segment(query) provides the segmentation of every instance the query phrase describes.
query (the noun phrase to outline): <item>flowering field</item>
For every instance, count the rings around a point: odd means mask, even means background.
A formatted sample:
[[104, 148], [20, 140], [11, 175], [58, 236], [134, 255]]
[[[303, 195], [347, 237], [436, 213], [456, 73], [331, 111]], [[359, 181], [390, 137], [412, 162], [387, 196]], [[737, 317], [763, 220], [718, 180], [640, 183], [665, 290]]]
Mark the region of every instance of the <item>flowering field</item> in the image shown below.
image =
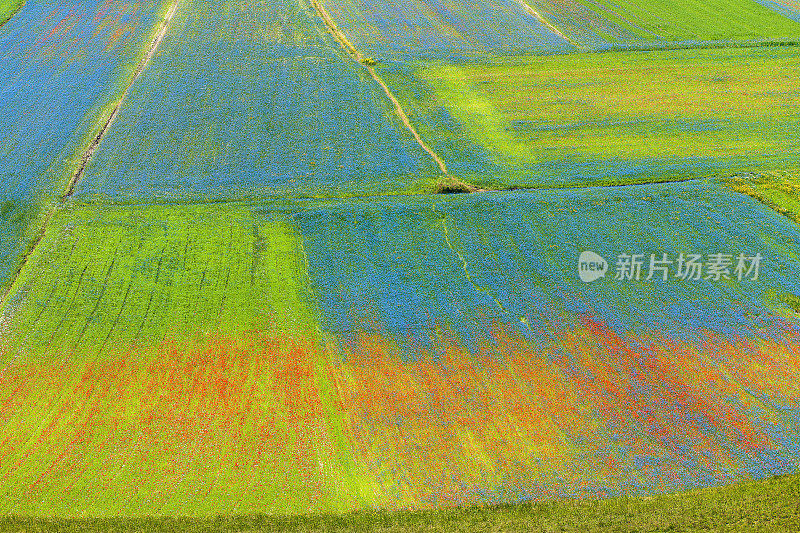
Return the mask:
[[361, 51], [376, 58], [419, 57], [445, 57], [449, 54], [565, 52], [575, 49], [567, 41], [525, 10], [523, 4], [516, 0], [493, 0], [489, 2], [477, 2], [473, 0], [461, 0], [448, 2], [413, 0], [394, 0], [387, 2], [352, 0], [324, 0], [322, 4], [349, 40]]
[[800, 3], [796, 0], [756, 0], [761, 4], [771, 8], [791, 19], [800, 22]]
[[287, 0], [276, 0], [254, 4], [239, 2], [205, 2], [197, 0], [182, 3], [160, 50], [130, 94], [76, 192], [77, 196], [135, 200], [143, 198], [198, 199], [365, 194], [409, 190], [436, 177], [438, 169], [395, 115], [381, 88], [359, 65], [346, 57], [305, 8]]
[[[176, 206], [75, 206], [59, 211], [14, 289], [4, 315], [0, 466], [4, 477], [3, 513], [77, 516], [188, 515], [319, 512], [371, 508], [424, 508], [557, 497], [652, 493], [711, 485], [793, 471], [798, 467], [798, 331], [793, 312], [779, 296], [800, 293], [797, 226], [760, 203], [704, 182], [606, 189], [384, 199], [289, 201]], [[760, 270], [734, 279], [612, 279], [617, 254], [764, 254]], [[577, 276], [577, 254], [588, 247], [613, 263], [608, 278], [586, 286]]]
[[164, 3], [155, 1], [131, 3], [121, 1], [101, 0], [72, 5], [61, 2], [27, 2], [17, 15], [0, 29], [0, 90], [4, 102], [0, 110], [0, 157], [3, 163], [0, 173], [0, 199], [27, 199], [37, 194], [61, 192], [70, 176], [64, 177], [65, 165], [75, 168], [72, 159], [79, 156], [87, 137], [96, 128], [105, 107], [119, 96], [157, 22]]
[[[287, 516], [366, 510], [432, 509], [573, 497], [584, 499], [665, 493], [797, 472], [800, 467], [800, 185], [798, 51], [793, 2], [618, 2], [612, 12], [607, 2], [353, 2], [342, 0], [204, 0], [54, 3], [29, 0], [0, 30], [0, 517], [24, 517], [11, 526], [24, 531], [27, 517], [87, 518]], [[698, 46], [735, 40], [735, 48], [577, 53], [581, 48]], [[469, 194], [432, 194], [447, 179], [488, 188]]]
[[779, 40], [796, 41], [800, 35], [800, 29], [796, 22], [785, 16], [793, 8], [796, 15], [797, 3], [792, 1], [710, 0], [653, 1], [637, 0], [620, 0], [613, 3], [582, 0], [530, 0], [529, 4], [574, 41], [589, 48], [663, 46], [672, 43], [699, 44], [717, 41], [750, 41]]
[[66, 209], [58, 212], [5, 308], [0, 381], [0, 470], [3, 476], [1, 514], [77, 516], [205, 515], [256, 512], [296, 513], [357, 507], [362, 478], [342, 443], [341, 413], [333, 412], [332, 390], [323, 373], [312, 308], [307, 302], [303, 255], [295, 230], [274, 217], [255, 217], [245, 206], [212, 206]]
[[446, 162], [451, 173], [463, 179], [493, 187], [619, 183], [727, 175], [739, 172], [778, 170], [798, 167], [800, 152], [791, 140], [798, 125], [798, 70], [800, 59], [796, 47], [778, 48], [628, 52], [500, 59], [486, 62], [422, 62], [407, 64], [388, 64], [379, 71], [401, 100], [413, 125]]

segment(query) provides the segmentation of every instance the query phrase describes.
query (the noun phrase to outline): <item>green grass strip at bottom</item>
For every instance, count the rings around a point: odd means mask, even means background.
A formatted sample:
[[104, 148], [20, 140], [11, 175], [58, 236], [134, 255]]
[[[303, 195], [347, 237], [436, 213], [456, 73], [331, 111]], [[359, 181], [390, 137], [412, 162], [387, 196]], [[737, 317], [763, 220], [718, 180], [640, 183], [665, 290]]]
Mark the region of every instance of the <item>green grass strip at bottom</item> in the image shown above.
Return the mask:
[[277, 516], [237, 516], [202, 519], [176, 518], [95, 519], [20, 518], [10, 517], [0, 519], [0, 531], [62, 532], [143, 532], [178, 531], [189, 532], [212, 531], [232, 532], [251, 531], [419, 531], [442, 532], [465, 531], [537, 531], [541, 530], [578, 531], [800, 531], [800, 475], [795, 474], [716, 488], [699, 489], [684, 493], [638, 498], [617, 498], [605, 500], [559, 501], [485, 507], [459, 508], [396, 513], [368, 511], [334, 515], [281, 517]]

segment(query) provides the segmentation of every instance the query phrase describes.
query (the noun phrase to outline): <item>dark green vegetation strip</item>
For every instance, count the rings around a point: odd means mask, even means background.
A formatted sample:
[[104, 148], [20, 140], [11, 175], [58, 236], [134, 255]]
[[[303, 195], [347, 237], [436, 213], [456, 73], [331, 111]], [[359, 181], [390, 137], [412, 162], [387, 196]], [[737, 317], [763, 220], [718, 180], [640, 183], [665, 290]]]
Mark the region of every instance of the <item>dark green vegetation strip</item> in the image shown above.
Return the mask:
[[800, 170], [790, 170], [761, 174], [753, 174], [738, 176], [721, 181], [735, 191], [753, 197], [778, 212], [788, 217], [796, 222], [800, 222]]
[[639, 498], [620, 498], [605, 500], [559, 501], [541, 503], [397, 513], [363, 512], [335, 515], [284, 517], [252, 516], [200, 519], [162, 518], [83, 520], [20, 518], [11, 517], [0, 520], [0, 531], [52, 532], [121, 532], [174, 531], [195, 532], [218, 531], [230, 532], [259, 531], [378, 531], [386, 532], [415, 531], [443, 532], [464, 531], [781, 531], [800, 531], [800, 475], [790, 475], [734, 485], [722, 488], [701, 489], [685, 493]]
[[11, 18], [24, 4], [26, 0], [2, 0], [0, 3], [0, 27]]

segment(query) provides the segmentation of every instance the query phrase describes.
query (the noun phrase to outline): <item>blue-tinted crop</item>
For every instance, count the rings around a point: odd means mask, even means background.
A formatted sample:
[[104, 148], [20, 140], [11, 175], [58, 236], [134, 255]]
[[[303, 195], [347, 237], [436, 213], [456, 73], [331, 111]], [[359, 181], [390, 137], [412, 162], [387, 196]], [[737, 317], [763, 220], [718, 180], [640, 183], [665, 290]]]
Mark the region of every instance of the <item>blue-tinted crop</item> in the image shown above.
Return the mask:
[[516, 0], [494, 0], [483, 2], [468, 0], [445, 2], [438, 0], [406, 0], [382, 1], [324, 0], [323, 4], [338, 26], [360, 51], [380, 59], [407, 57], [437, 57], [481, 53], [499, 54], [504, 53], [550, 53], [574, 51], [574, 47], [524, 8], [523, 4]]
[[[583, 316], [602, 321], [619, 334], [661, 331], [675, 338], [694, 339], [709, 331], [725, 336], [751, 336], [780, 316], [780, 295], [800, 293], [800, 259], [797, 253], [800, 231], [791, 221], [750, 198], [728, 192], [704, 182], [617, 187], [517, 192], [363, 202], [340, 202], [295, 213], [309, 259], [309, 274], [321, 306], [324, 328], [354, 343], [361, 332], [375, 332], [403, 346], [410, 357], [437, 337], [437, 328], [452, 332], [468, 349], [491, 341], [490, 332], [495, 324], [540, 342]], [[678, 254], [701, 254], [706, 263], [712, 254], [734, 255], [729, 279], [678, 279]], [[606, 277], [587, 284], [578, 277], [578, 257], [586, 249], [598, 253], [609, 262]], [[615, 279], [618, 255], [643, 254], [641, 280]], [[752, 257], [760, 253], [763, 257], [757, 280], [734, 275], [738, 254]], [[660, 271], [647, 282], [651, 254], [662, 260], [664, 252], [672, 262], [669, 279], [663, 282]]]
[[248, 198], [278, 195], [297, 196], [368, 194], [409, 189], [417, 182], [435, 177], [438, 169], [397, 117], [383, 90], [359, 64], [345, 56], [310, 12], [287, 0], [274, 0], [256, 5], [239, 2], [182, 2], [157, 55], [134, 86], [77, 189], [78, 197], [100, 196], [117, 200], [160, 199], [180, 200]]
[[157, 20], [160, 2], [153, 0], [134, 3], [96, 0], [88, 2], [28, 2], [0, 31], [0, 199], [28, 199], [37, 194], [59, 195], [69, 177], [59, 174], [66, 159], [72, 158], [81, 147], [87, 131], [95, 126], [102, 108], [117, 98], [135, 59], [140, 56], [144, 36], [149, 35]]

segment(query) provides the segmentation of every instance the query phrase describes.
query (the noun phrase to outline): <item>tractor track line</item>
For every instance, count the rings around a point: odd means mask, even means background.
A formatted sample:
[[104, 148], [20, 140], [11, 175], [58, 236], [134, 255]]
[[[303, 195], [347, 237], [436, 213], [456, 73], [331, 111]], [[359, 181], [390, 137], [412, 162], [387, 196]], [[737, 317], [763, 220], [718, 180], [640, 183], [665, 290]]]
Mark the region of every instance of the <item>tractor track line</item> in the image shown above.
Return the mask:
[[443, 175], [452, 179], [448, 172], [444, 162], [424, 141], [411, 123], [401, 105], [388, 86], [376, 72], [369, 59], [359, 52], [338, 27], [335, 22], [318, 0], [310, 0], [311, 4], [337, 42], [347, 51], [352, 58], [362, 66], [381, 87], [395, 108], [395, 112], [405, 126], [410, 132], [422, 149], [429, 154]]
[[[61, 197], [62, 202], [73, 195], [76, 186], [83, 176], [86, 167], [106, 133], [116, 117], [131, 87], [141, 75], [147, 65], [152, 58], [167, 32], [180, 0], [174, 0], [167, 13], [160, 29], [153, 40], [144, 58], [140, 61], [134, 74], [123, 91], [122, 95], [115, 105], [109, 117], [82, 156], [79, 167], [73, 175]], [[57, 202], [48, 208], [40, 228], [31, 242], [18, 267], [10, 279], [6, 288], [0, 300], [0, 314], [4, 311], [9, 297], [20, 276], [45, 236], [52, 219], [60, 206]]]
[[179, 4], [179, 0], [174, 0], [167, 13], [160, 29], [151, 44], [145, 56], [140, 62], [134, 74], [131, 78], [118, 101], [114, 105], [112, 112], [81, 157], [80, 164], [70, 180], [64, 193], [62, 198], [67, 198], [73, 195], [76, 186], [82, 178], [85, 172], [86, 167], [90, 161], [105, 135], [116, 118], [133, 84], [139, 79], [145, 68], [155, 54], [158, 47], [161, 43], [170, 26], [170, 24]]
[[538, 11], [531, 6], [524, 0], [518, 0], [519, 2], [525, 10], [527, 12], [554, 33], [561, 38], [578, 49], [581, 50], [587, 49], [582, 44], [570, 38], [557, 27], [549, 21]]

